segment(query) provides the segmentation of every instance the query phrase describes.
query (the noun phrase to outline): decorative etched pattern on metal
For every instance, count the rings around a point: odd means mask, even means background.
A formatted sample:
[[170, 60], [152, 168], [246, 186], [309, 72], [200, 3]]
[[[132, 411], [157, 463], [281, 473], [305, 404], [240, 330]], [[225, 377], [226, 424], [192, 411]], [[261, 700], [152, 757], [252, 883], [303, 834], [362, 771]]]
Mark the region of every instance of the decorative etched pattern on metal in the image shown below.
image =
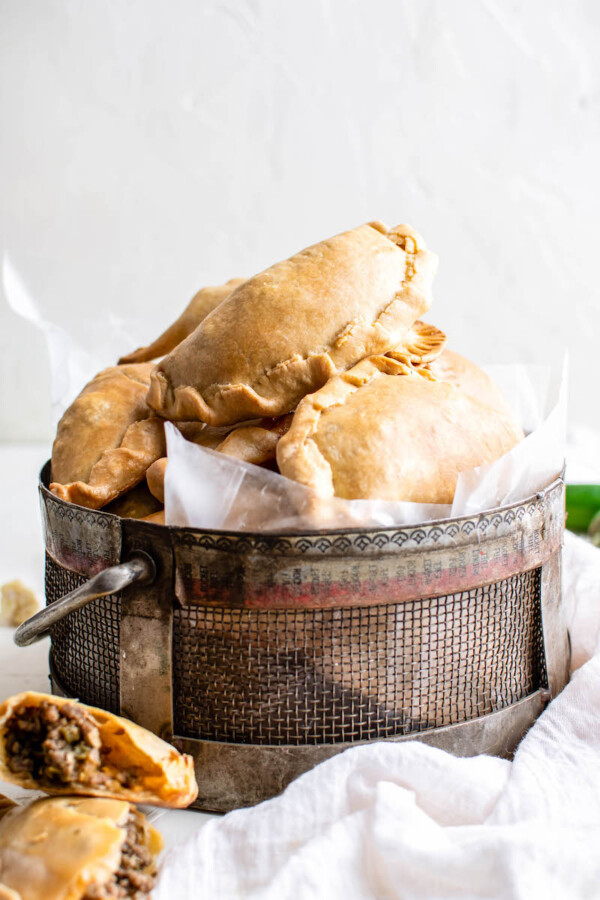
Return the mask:
[[[52, 629], [52, 658], [62, 686], [71, 695], [86, 703], [100, 707], [115, 713], [119, 713], [119, 595], [112, 595], [92, 602], [85, 607], [67, 616]], [[57, 564], [46, 554], [45, 582], [47, 603], [49, 604], [85, 583], [88, 579]]]
[[481, 537], [504, 533], [516, 522], [543, 517], [549, 502], [561, 502], [563, 483], [559, 480], [533, 499], [485, 514], [481, 514], [468, 518], [455, 518], [421, 526], [410, 526], [400, 529], [346, 531], [342, 533], [334, 532], [284, 536], [264, 534], [226, 534], [201, 532], [190, 529], [171, 529], [175, 542], [185, 546], [197, 546], [207, 550], [217, 550], [223, 552], [256, 553], [269, 555], [312, 554], [345, 555], [352, 552], [379, 551], [416, 548], [444, 543], [453, 544], [458, 536], [467, 538], [476, 531]]
[[194, 606], [174, 609], [173, 656], [174, 733], [184, 737], [240, 743], [299, 745], [359, 741], [417, 733], [424, 730], [467, 721], [505, 708], [547, 685], [541, 615], [541, 570], [537, 568], [491, 585], [438, 598], [387, 605], [315, 610], [251, 610]]

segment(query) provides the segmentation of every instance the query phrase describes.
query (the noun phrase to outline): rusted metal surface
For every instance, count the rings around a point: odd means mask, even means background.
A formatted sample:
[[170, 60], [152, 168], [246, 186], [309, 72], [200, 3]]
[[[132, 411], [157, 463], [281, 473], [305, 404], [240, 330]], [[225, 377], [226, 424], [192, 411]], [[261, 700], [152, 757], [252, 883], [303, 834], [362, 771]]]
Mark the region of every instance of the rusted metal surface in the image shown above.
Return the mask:
[[[182, 751], [194, 756], [199, 793], [194, 807], [215, 812], [227, 812], [238, 807], [251, 806], [280, 793], [293, 780], [316, 765], [352, 747], [364, 746], [365, 742], [357, 742], [304, 747], [240, 745], [175, 738], [174, 744]], [[522, 738], [543, 710], [549, 699], [547, 692], [539, 691], [507, 709], [464, 723], [426, 731], [419, 734], [394, 737], [383, 740], [394, 743], [417, 740], [460, 757], [469, 757], [483, 753], [507, 758], [511, 757]]]
[[47, 552], [59, 563], [74, 572], [90, 577], [121, 561], [121, 522], [116, 516], [99, 511], [85, 509], [56, 498], [47, 488], [50, 474], [50, 463], [48, 462], [41, 471], [39, 491], [44, 536]]
[[151, 555], [156, 567], [156, 575], [151, 585], [134, 585], [122, 594], [120, 613], [120, 707], [123, 714], [163, 737], [173, 734], [172, 705], [172, 680], [173, 557], [167, 530], [162, 528], [158, 529], [146, 523], [125, 519], [123, 523], [123, 554], [130, 555], [140, 551]]
[[155, 575], [155, 564], [149, 556], [137, 553], [126, 562], [103, 570], [63, 597], [36, 613], [16, 629], [14, 640], [18, 646], [27, 646], [48, 636], [52, 627], [63, 619], [94, 601], [122, 591], [138, 582], [146, 584], [152, 581]]
[[206, 533], [191, 529], [171, 529], [176, 562], [176, 593], [183, 606], [192, 604], [269, 609], [347, 607], [395, 603], [449, 594], [502, 580], [510, 575], [539, 566], [560, 549], [564, 527], [564, 495], [562, 482], [555, 482], [547, 491], [525, 502], [471, 517], [458, 518], [399, 529], [376, 529], [320, 534], [287, 535]]

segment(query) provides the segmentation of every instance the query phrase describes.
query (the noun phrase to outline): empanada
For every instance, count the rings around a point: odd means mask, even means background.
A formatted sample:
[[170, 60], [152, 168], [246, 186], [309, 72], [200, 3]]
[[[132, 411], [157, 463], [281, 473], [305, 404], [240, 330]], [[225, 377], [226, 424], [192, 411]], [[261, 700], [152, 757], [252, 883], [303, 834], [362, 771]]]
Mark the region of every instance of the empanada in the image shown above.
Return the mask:
[[368, 355], [402, 349], [414, 322], [429, 308], [437, 257], [426, 249], [422, 238], [407, 225], [390, 230], [378, 222], [359, 227], [308, 248], [241, 284], [194, 332], [159, 363], [153, 373], [147, 402], [161, 415], [172, 420], [200, 420], [212, 425], [227, 425], [262, 416], [275, 417], [293, 411], [303, 396], [320, 388], [332, 375], [349, 368]]
[[469, 359], [446, 348], [439, 356], [429, 363], [428, 367], [438, 380], [449, 382], [478, 401], [499, 411], [508, 417], [513, 417], [512, 411], [503, 393], [487, 373]]
[[157, 359], [167, 354], [189, 335], [234, 289], [245, 281], [241, 278], [233, 278], [223, 285], [204, 288], [197, 292], [177, 320], [173, 323], [149, 346], [140, 348], [125, 356], [121, 357], [118, 364], [133, 363], [138, 363]]
[[0, 821], [0, 897], [22, 900], [140, 900], [149, 897], [155, 882], [157, 855], [162, 848], [162, 838], [147, 822], [143, 814], [129, 803], [119, 800], [66, 797], [37, 800], [26, 806], [13, 808]]
[[[292, 415], [287, 415], [274, 419], [263, 419], [254, 424], [245, 425], [227, 431], [226, 436], [222, 436], [223, 429], [217, 429], [206, 426], [195, 436], [200, 439], [193, 440], [194, 434], [191, 428], [180, 428], [184, 424], [189, 426], [194, 423], [179, 423], [179, 429], [185, 434], [191, 435], [188, 439], [229, 456], [257, 465], [264, 465], [274, 460], [277, 443], [282, 434], [286, 433], [291, 423]], [[147, 483], [152, 495], [164, 505], [164, 485], [167, 463], [167, 458], [163, 457], [151, 465], [146, 474]], [[221, 432], [218, 443], [213, 441], [216, 432]], [[145, 517], [151, 521], [160, 522], [159, 517]]]
[[[145, 482], [141, 482], [125, 494], [112, 501], [104, 507], [104, 511], [126, 518], [142, 519], [157, 512], [161, 509], [161, 501], [158, 500], [149, 489], [149, 485]], [[153, 463], [146, 475], [148, 478], [148, 473], [156, 463]]]
[[0, 777], [26, 788], [39, 789], [51, 794], [79, 794], [120, 799], [175, 808], [187, 807], [196, 798], [197, 790], [192, 757], [182, 754], [153, 734], [130, 721], [100, 709], [87, 706], [65, 698], [33, 692], [25, 692], [7, 699], [0, 707]]
[[78, 481], [66, 484], [51, 482], [50, 491], [62, 499], [88, 508], [99, 509], [136, 485], [144, 478], [147, 470], [152, 463], [164, 455], [165, 451], [164, 421], [158, 417], [151, 417], [129, 426], [119, 447], [105, 451], [93, 468], [87, 481]]
[[155, 461], [149, 468], [146, 473], [146, 481], [150, 492], [157, 501], [164, 504], [164, 485], [167, 463], [167, 457], [165, 456]]
[[50, 490], [62, 499], [87, 507], [97, 509], [129, 490], [142, 480], [149, 465], [165, 453], [163, 420], [153, 415], [145, 400], [152, 364], [145, 364], [112, 367], [101, 372], [87, 385], [67, 410], [59, 422], [52, 455], [52, 479]]
[[522, 433], [512, 420], [447, 383], [436, 381], [427, 369], [414, 369], [388, 357], [367, 358], [350, 370], [329, 380], [322, 389], [306, 397], [299, 405], [288, 433], [281, 438], [277, 447], [277, 459], [281, 473], [316, 490], [321, 497], [364, 498], [451, 504], [459, 472], [498, 459], [521, 439]]
[[223, 454], [257, 465], [263, 465], [268, 462], [275, 459], [276, 447], [280, 437], [289, 429], [293, 416], [289, 414], [273, 420], [265, 419], [256, 424], [241, 426], [232, 430], [215, 449]]
[[52, 449], [52, 480], [61, 484], [88, 480], [92, 469], [106, 450], [119, 447], [127, 430], [131, 425], [152, 415], [146, 404], [146, 396], [152, 370], [152, 363], [127, 366], [114, 366], [101, 371], [87, 384], [63, 415], [58, 424], [56, 437]]

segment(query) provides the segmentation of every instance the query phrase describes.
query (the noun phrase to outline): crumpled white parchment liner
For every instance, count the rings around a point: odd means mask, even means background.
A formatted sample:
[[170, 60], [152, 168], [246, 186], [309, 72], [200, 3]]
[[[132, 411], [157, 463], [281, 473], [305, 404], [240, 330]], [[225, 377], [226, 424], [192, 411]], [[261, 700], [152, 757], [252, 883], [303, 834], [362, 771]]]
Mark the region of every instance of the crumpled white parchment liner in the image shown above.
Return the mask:
[[166, 426], [168, 457], [165, 484], [165, 515], [167, 524], [212, 530], [272, 532], [371, 527], [393, 527], [431, 521], [451, 516], [469, 515], [522, 499], [544, 488], [560, 474], [564, 464], [566, 409], [566, 360], [560, 373], [543, 366], [496, 366], [488, 368], [489, 373], [501, 387], [526, 430], [533, 429], [523, 441], [494, 463], [461, 473], [452, 505], [367, 500], [317, 499], [313, 491], [278, 474], [190, 443], [169, 422]]

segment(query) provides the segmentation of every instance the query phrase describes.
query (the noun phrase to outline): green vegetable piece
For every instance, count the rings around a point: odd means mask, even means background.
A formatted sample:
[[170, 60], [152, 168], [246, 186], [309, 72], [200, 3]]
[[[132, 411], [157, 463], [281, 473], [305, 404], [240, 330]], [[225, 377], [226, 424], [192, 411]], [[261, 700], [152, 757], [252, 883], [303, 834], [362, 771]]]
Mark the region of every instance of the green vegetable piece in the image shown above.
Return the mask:
[[600, 510], [600, 484], [567, 484], [566, 491], [567, 528], [575, 532], [586, 532], [595, 516]]

